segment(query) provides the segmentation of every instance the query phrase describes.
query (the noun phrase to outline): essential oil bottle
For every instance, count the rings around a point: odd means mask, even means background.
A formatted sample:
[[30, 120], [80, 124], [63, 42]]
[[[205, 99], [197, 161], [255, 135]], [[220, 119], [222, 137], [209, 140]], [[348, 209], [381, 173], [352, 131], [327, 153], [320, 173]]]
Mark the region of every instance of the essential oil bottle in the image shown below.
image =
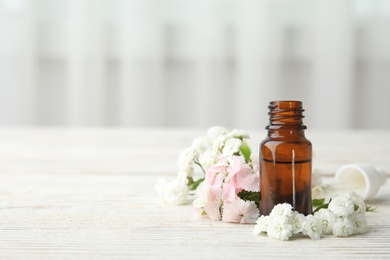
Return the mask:
[[274, 206], [280, 203], [288, 203], [292, 205], [293, 209], [305, 215], [312, 214], [311, 180], [312, 168], [312, 146], [310, 141], [305, 138], [304, 130], [307, 128], [303, 123], [303, 113], [302, 102], [298, 101], [272, 101], [269, 106], [269, 124], [266, 128], [268, 131], [268, 136], [260, 143], [260, 215], [269, 215]]

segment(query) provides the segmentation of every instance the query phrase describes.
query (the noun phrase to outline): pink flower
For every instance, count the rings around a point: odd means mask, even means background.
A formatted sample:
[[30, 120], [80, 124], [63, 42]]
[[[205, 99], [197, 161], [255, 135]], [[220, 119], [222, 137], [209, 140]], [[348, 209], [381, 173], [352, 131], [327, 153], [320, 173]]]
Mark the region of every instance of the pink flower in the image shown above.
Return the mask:
[[[259, 175], [252, 170], [248, 165], [244, 165], [241, 170], [236, 174], [238, 186], [248, 191], [258, 192], [260, 190], [259, 185]], [[248, 167], [243, 167], [246, 166]]]
[[217, 187], [221, 187], [223, 181], [228, 174], [227, 168], [228, 164], [226, 159], [220, 159], [216, 164], [208, 168], [206, 174], [205, 178], [205, 182], [211, 185]]
[[210, 187], [207, 192], [207, 202], [206, 202], [204, 207], [205, 211], [210, 219], [216, 221], [221, 219], [221, 214], [220, 210], [222, 206], [222, 194], [223, 190], [221, 188], [211, 187]]
[[198, 209], [199, 209], [198, 213], [202, 214], [204, 210], [204, 207], [208, 201], [208, 195], [210, 187], [207, 183], [203, 182], [198, 186], [197, 190], [196, 188], [195, 198], [193, 202], [193, 206]]
[[231, 203], [224, 206], [223, 212], [222, 219], [223, 222], [246, 223], [256, 223], [257, 218], [259, 213], [256, 204], [252, 201], [245, 201], [241, 199], [237, 199]]
[[223, 191], [222, 199], [224, 203], [225, 204], [226, 204], [230, 203], [234, 201], [238, 198], [237, 193], [235, 187], [235, 183], [231, 182], [225, 182], [222, 187]]
[[242, 156], [232, 156], [228, 158], [230, 165], [226, 168], [229, 173], [229, 178], [234, 178], [235, 183], [236, 187], [236, 193], [239, 193], [243, 189], [250, 191], [259, 191], [259, 175], [253, 171], [251, 167], [247, 164]]
[[241, 156], [230, 156], [228, 159], [229, 167], [228, 165], [227, 170], [231, 176], [233, 176], [242, 170], [243, 165], [245, 165], [245, 161], [243, 157]]

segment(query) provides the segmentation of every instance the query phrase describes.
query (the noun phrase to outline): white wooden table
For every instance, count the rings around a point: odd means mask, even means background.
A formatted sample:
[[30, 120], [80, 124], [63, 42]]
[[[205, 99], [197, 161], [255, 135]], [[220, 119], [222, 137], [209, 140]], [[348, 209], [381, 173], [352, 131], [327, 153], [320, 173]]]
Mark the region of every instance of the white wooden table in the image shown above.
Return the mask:
[[[369, 233], [347, 238], [326, 237], [316, 242], [304, 237], [299, 237], [287, 242], [276, 241], [267, 237], [252, 235], [253, 225], [244, 225], [215, 222], [204, 219], [198, 219], [193, 215], [192, 206], [172, 206], [163, 204], [156, 195], [154, 185], [160, 178], [173, 179], [176, 174], [176, 159], [179, 152], [190, 144], [194, 137], [204, 134], [205, 130], [161, 129], [119, 129], [115, 128], [95, 129], [59, 128], [0, 128], [0, 259], [88, 258], [165, 259], [240, 259], [285, 258], [315, 259], [320, 258], [371, 258], [390, 259], [390, 181], [386, 183], [374, 200], [366, 202], [378, 208], [374, 213], [368, 213]], [[390, 131], [308, 131], [307, 135], [314, 145], [316, 167], [329, 174], [345, 163], [367, 162], [390, 172]], [[257, 146], [265, 134], [264, 130], [251, 131], [251, 144]]]

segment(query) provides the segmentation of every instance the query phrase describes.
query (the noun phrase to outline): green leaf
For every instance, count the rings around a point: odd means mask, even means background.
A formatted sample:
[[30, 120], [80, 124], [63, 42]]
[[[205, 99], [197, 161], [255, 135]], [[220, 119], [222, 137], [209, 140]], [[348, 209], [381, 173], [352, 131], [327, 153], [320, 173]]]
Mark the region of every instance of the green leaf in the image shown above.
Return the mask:
[[326, 203], [324, 204], [323, 204], [317, 207], [313, 212], [313, 214], [323, 208], [326, 208], [324, 209], [328, 208], [329, 204], [330, 203]]
[[312, 204], [315, 208], [316, 207], [323, 205], [325, 202], [325, 198], [321, 198], [323, 199], [314, 199], [312, 200]]
[[[329, 204], [332, 200], [331, 198], [328, 203], [324, 203], [319, 205], [317, 207], [313, 212], [313, 214], [323, 208], [326, 208], [324, 209], [328, 208]], [[321, 199], [319, 199], [318, 202], [321, 202], [319, 201], [323, 200], [323, 202], [325, 202], [325, 199]], [[314, 205], [314, 199], [313, 201], [313, 207]]]
[[[201, 178], [196, 181], [193, 181], [192, 177], [190, 177], [188, 177], [189, 181], [188, 185], [191, 191], [192, 190], [196, 190], [199, 185], [204, 181], [204, 178]], [[190, 179], [191, 178], [191, 179], [192, 180], [190, 184]]]
[[260, 193], [261, 192], [256, 192], [243, 190], [237, 194], [239, 198], [243, 199], [245, 201], [254, 201], [257, 206], [258, 207], [259, 207]]
[[249, 146], [248, 145], [245, 141], [243, 141], [241, 147], [240, 146], [240, 151], [244, 157], [246, 162], [249, 162], [250, 160], [251, 151]]
[[371, 206], [367, 206], [366, 204], [366, 212], [374, 212], [376, 209], [376, 207]]

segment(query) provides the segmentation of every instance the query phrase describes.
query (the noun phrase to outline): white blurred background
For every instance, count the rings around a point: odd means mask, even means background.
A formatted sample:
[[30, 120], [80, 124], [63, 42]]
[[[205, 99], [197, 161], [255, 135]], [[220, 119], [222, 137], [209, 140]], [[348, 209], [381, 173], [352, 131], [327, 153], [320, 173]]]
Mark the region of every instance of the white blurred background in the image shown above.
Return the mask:
[[129, 126], [166, 127], [207, 127], [218, 124], [229, 127], [262, 128], [267, 124], [268, 102], [272, 100], [289, 99], [303, 100], [306, 111], [305, 123], [311, 128], [390, 128], [390, 0], [0, 0], [0, 125]]

